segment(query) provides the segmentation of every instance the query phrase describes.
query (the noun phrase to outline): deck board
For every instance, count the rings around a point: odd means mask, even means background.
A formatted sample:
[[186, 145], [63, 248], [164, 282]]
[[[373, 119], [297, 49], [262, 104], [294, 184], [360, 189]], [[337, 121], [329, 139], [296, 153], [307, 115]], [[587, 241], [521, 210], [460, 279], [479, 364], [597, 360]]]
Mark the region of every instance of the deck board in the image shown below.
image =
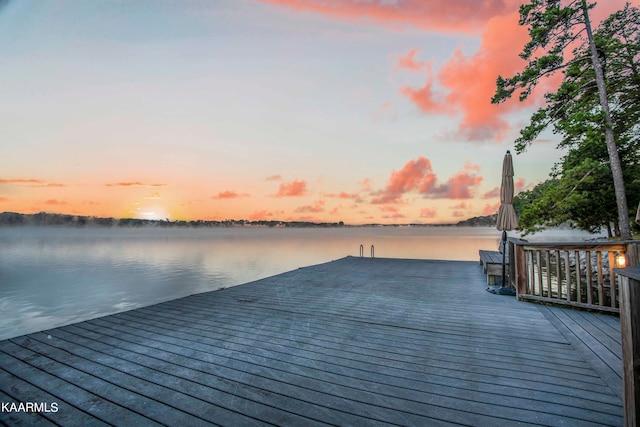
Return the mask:
[[[63, 425], [105, 422], [124, 425], [365, 425], [622, 425], [621, 379], [618, 372], [619, 323], [616, 318], [516, 301], [513, 297], [486, 293], [482, 269], [474, 262], [348, 258], [300, 269], [239, 286], [201, 294], [0, 342], [0, 399], [58, 401], [61, 409], [47, 419]], [[0, 421], [8, 425], [28, 424], [27, 414], [0, 414]]]

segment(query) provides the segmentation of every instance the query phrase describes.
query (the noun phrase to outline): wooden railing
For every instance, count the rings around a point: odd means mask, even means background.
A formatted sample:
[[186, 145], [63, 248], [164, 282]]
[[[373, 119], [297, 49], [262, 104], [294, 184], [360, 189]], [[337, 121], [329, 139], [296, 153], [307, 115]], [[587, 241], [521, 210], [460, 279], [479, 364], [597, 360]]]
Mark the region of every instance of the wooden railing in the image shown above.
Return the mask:
[[636, 266], [618, 270], [621, 280], [620, 286], [621, 294], [620, 319], [623, 368], [622, 376], [623, 380], [624, 412], [625, 427], [638, 426], [637, 414], [640, 409], [640, 293], [640, 267]]
[[509, 272], [510, 283], [516, 288], [516, 295], [519, 300], [527, 300], [566, 305], [608, 312], [620, 313], [620, 298], [618, 280], [614, 271], [620, 256], [624, 257], [627, 265], [637, 265], [639, 241], [603, 242], [577, 242], [559, 243], [529, 242], [515, 238], [509, 238], [510, 257]]

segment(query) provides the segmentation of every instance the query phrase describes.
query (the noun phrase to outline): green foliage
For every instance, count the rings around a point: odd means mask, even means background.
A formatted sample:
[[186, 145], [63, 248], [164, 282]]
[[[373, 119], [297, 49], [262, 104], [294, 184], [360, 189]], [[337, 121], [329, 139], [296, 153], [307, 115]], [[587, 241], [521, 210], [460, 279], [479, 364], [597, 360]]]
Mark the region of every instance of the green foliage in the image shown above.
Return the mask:
[[[595, 134], [596, 138], [588, 138], [581, 144], [571, 149], [555, 167], [550, 179], [538, 185], [532, 190], [519, 193], [514, 200], [514, 207], [519, 215], [519, 227], [525, 234], [534, 233], [548, 227], [569, 223], [577, 228], [591, 232], [598, 232], [617, 220], [616, 202], [611, 172], [608, 164], [605, 160], [607, 156], [606, 145], [600, 135]], [[640, 199], [640, 166], [637, 161], [638, 144], [636, 140], [635, 147], [624, 146], [626, 155], [621, 156], [623, 161], [627, 194], [631, 195], [630, 202], [635, 207]]]
[[[580, 19], [580, 6], [584, 7], [587, 2], [575, 1], [564, 7], [557, 1], [532, 0], [521, 8], [521, 23], [530, 25], [531, 40], [525, 47], [521, 56], [526, 59], [533, 57], [524, 71], [510, 79], [499, 77], [494, 102], [502, 102], [519, 89], [521, 99], [525, 99], [542, 76], [562, 69], [564, 79], [557, 92], [545, 94], [546, 106], [532, 114], [530, 124], [524, 128], [515, 143], [518, 154], [525, 151], [548, 126], [552, 125], [555, 133], [563, 136], [559, 146], [567, 153], [555, 166], [550, 179], [530, 191], [519, 194], [514, 202], [519, 216], [520, 227], [527, 233], [568, 222], [584, 230], [597, 231], [618, 221], [617, 213], [618, 207], [605, 135], [607, 129], [612, 129], [616, 137], [615, 145], [619, 156], [629, 204], [636, 207], [640, 196], [640, 168], [638, 161], [640, 148], [640, 9], [627, 5], [602, 23], [594, 35], [594, 41], [605, 78], [610, 119], [608, 124], [599, 93], [588, 40], [580, 41], [571, 30]], [[564, 62], [561, 54], [573, 42], [573, 59]]]

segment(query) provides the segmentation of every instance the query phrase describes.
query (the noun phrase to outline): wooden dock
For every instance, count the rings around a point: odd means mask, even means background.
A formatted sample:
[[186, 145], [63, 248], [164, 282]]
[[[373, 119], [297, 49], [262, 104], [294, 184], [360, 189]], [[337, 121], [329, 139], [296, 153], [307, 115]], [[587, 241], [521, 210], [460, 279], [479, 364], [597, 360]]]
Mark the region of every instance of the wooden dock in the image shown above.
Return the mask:
[[491, 426], [619, 426], [623, 424], [619, 318], [516, 301], [513, 297], [488, 294], [482, 270], [476, 262], [349, 258], [300, 269], [236, 287], [196, 295], [0, 342], [0, 402], [56, 404], [57, 411], [34, 413], [0, 411], [2, 425], [120, 425], [231, 426], [260, 425], [304, 426], [325, 425], [350, 426], [402, 425], [425, 426], [456, 425]]

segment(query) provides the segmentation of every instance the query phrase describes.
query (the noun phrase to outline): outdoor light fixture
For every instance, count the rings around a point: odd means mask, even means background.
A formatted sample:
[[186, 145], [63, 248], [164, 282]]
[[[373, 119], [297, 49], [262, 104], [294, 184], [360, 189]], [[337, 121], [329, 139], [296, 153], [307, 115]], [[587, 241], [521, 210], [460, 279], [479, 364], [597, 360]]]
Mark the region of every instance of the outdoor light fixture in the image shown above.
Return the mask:
[[626, 265], [626, 258], [624, 253], [622, 253], [615, 257], [615, 259], [616, 267], [620, 268], [624, 268]]

